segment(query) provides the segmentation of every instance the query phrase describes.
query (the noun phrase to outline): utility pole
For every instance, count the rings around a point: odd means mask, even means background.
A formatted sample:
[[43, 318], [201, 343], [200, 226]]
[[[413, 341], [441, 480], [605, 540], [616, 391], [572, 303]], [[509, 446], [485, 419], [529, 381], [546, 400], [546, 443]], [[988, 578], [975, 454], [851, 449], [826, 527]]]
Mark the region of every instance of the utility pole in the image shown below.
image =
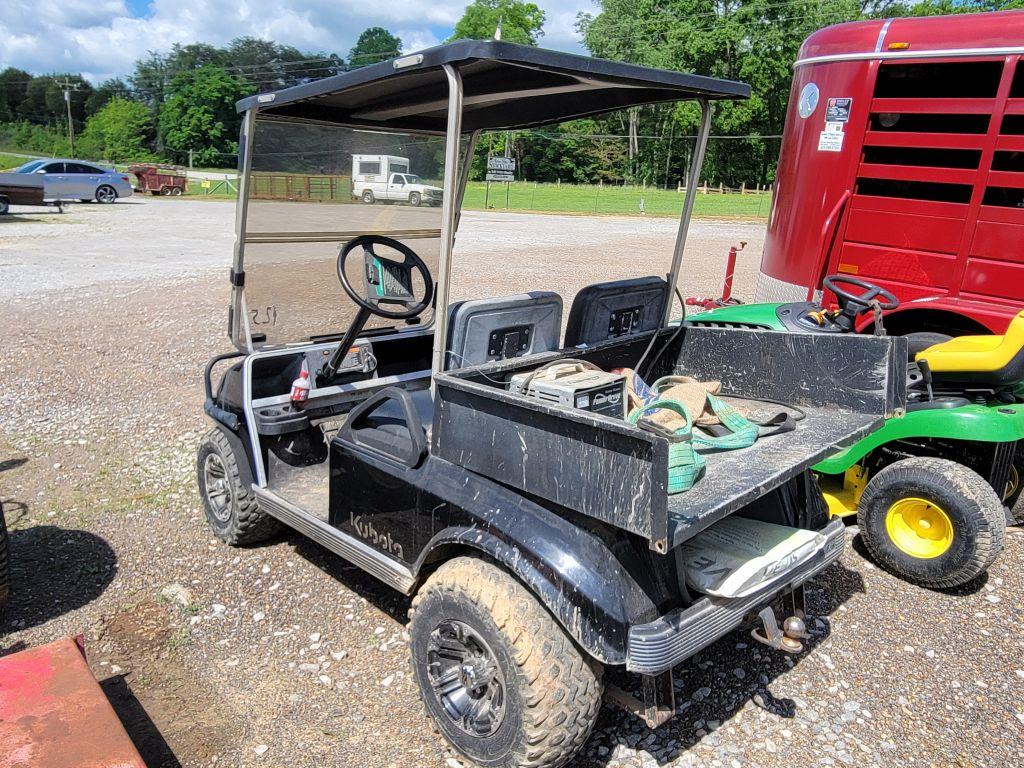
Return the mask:
[[74, 147], [74, 131], [70, 95], [72, 91], [76, 91], [80, 89], [81, 83], [73, 83], [65, 77], [64, 81], [54, 81], [56, 85], [62, 88], [63, 94], [67, 109], [68, 125], [70, 150], [70, 154], [73, 158], [75, 154]]
[[189, 155], [189, 169], [193, 169], [193, 149], [191, 148], [190, 147], [188, 151]]

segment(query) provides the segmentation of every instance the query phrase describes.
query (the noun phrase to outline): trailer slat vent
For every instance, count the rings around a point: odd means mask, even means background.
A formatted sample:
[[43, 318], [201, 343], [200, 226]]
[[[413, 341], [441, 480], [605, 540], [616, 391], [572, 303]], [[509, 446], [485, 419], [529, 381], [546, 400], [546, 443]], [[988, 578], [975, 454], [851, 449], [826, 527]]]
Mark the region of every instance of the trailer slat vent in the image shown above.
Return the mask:
[[1000, 133], [1004, 135], [1024, 135], [1024, 115], [1019, 115], [1009, 114], [1004, 116], [1000, 129]]
[[999, 171], [1020, 172], [1024, 172], [1024, 152], [1014, 151], [996, 151], [993, 158], [992, 166], [992, 170]]
[[968, 185], [883, 179], [865, 179], [857, 180], [857, 193], [861, 195], [957, 203], [968, 203], [971, 197], [972, 187]]
[[981, 157], [981, 150], [953, 149], [942, 149], [910, 147], [865, 146], [863, 163], [870, 164], [897, 165], [925, 167], [971, 169], [978, 168]]
[[1016, 66], [1009, 96], [1012, 98], [1024, 98], [1024, 65], [1020, 65], [1019, 60]]
[[988, 131], [990, 115], [978, 114], [883, 113], [874, 113], [870, 115], [871, 131], [899, 133], [899, 132], [928, 133], [983, 134]]
[[1003, 61], [883, 64], [879, 69], [874, 94], [875, 98], [992, 98], [996, 96], [1003, 68]]
[[1007, 208], [1024, 209], [1024, 189], [1020, 188], [1000, 187], [987, 187], [983, 199], [982, 204], [986, 206], [991, 206]]

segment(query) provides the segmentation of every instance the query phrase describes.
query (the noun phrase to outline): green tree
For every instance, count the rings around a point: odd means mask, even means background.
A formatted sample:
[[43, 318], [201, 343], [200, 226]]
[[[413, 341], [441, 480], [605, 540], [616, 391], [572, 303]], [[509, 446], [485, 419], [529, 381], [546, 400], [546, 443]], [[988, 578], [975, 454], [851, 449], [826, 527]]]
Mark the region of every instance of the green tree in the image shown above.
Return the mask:
[[148, 160], [154, 158], [149, 148], [154, 132], [153, 118], [148, 108], [140, 102], [116, 97], [110, 100], [95, 114], [89, 118], [80, 140], [81, 154], [114, 162]]
[[97, 86], [87, 98], [85, 102], [85, 115], [90, 116], [94, 115], [113, 99], [131, 99], [131, 90], [125, 82], [119, 79], [109, 79]]
[[348, 58], [348, 70], [357, 69], [372, 64], [387, 60], [397, 55], [401, 51], [402, 43], [400, 39], [384, 28], [379, 26], [365, 29], [360, 35], [354, 47], [350, 50]]
[[545, 21], [545, 12], [534, 3], [520, 0], [475, 0], [467, 6], [462, 17], [457, 23], [449, 40], [464, 39], [492, 39], [500, 21], [502, 30], [501, 39], [505, 41], [537, 46], [539, 37], [543, 35], [542, 27]]
[[0, 121], [13, 121], [18, 113], [20, 106], [25, 99], [28, 85], [32, 78], [31, 74], [23, 70], [11, 67], [0, 70]]
[[203, 165], [222, 164], [226, 162], [223, 156], [236, 154], [237, 150], [237, 137], [240, 121], [235, 109], [235, 102], [250, 91], [246, 83], [217, 66], [207, 65], [197, 69], [179, 73], [172, 79], [159, 114], [159, 126], [165, 147], [173, 153], [175, 161], [182, 162], [188, 158], [189, 149], [194, 152], [194, 162]]

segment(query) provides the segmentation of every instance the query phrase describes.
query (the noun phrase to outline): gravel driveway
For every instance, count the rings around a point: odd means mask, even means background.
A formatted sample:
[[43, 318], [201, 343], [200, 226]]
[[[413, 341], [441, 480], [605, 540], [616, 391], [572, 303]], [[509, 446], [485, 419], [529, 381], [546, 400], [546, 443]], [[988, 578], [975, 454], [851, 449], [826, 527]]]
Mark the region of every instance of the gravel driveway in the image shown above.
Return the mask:
[[[408, 668], [404, 623], [409, 601], [295, 534], [258, 548], [230, 550], [213, 539], [206, 529], [193, 478], [194, 449], [207, 426], [202, 415], [201, 369], [209, 355], [227, 348], [224, 332], [233, 219], [231, 203], [136, 198], [113, 206], [74, 206], [65, 215], [23, 209], [0, 223], [0, 320], [7, 336], [0, 359], [0, 495], [9, 519], [14, 568], [11, 600], [0, 618], [0, 654], [82, 631], [94, 670], [152, 768], [159, 766], [456, 766], [422, 713]], [[677, 717], [656, 733], [608, 705], [576, 766], [1011, 766], [1024, 764], [1024, 611], [1021, 606], [1024, 535], [1015, 528], [988, 579], [953, 593], [910, 588], [864, 561], [855, 529], [850, 529], [851, 549], [808, 590], [815, 635], [809, 652], [793, 659], [768, 651], [738, 630], [677, 669]], [[458, 246], [486, 290], [523, 291], [506, 267], [485, 265], [487, 254], [530, 238], [587, 254], [596, 274], [604, 261], [670, 250], [674, 229], [667, 220], [466, 213]], [[741, 296], [751, 296], [764, 225], [698, 221], [690, 243], [687, 278], [694, 294], [716, 292], [727, 246], [747, 239], [736, 281]]]

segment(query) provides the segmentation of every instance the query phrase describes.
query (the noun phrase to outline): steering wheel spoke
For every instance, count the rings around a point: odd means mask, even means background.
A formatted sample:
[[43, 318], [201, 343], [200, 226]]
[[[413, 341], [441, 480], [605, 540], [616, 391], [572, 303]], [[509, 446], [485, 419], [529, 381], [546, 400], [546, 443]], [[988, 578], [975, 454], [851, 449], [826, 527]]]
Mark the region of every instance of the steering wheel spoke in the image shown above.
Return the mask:
[[[342, 286], [348, 296], [360, 307], [374, 315], [388, 319], [405, 320], [412, 319], [426, 310], [433, 296], [433, 279], [425, 262], [409, 247], [396, 239], [379, 235], [364, 235], [352, 239], [342, 248], [338, 256], [337, 271]], [[378, 296], [369, 296], [359, 291], [351, 284], [346, 271], [347, 259], [357, 248], [361, 248], [364, 261], [364, 278], [368, 286], [379, 280]], [[374, 249], [378, 244], [398, 252], [402, 257], [401, 261], [378, 255]], [[422, 296], [416, 297], [413, 292], [412, 271], [419, 272], [423, 282]], [[409, 295], [388, 295], [388, 285], [396, 283], [407, 291]], [[408, 271], [407, 279], [403, 279], [397, 274], [387, 271], [386, 264]], [[382, 308], [382, 304], [396, 305], [403, 308], [394, 310]], [[379, 269], [379, 273], [375, 272], [374, 265]]]

